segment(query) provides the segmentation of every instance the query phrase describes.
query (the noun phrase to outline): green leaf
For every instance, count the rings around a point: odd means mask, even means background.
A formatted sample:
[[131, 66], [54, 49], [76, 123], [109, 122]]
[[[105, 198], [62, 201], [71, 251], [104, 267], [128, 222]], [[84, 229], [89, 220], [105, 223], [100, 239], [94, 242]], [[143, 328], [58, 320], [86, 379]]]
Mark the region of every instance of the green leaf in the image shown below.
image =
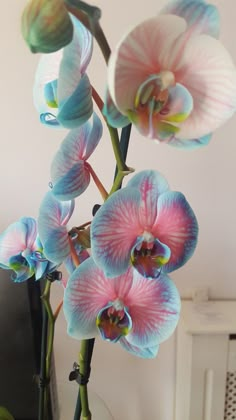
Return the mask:
[[9, 412], [6, 408], [2, 407], [0, 407], [0, 420], [14, 420], [14, 418]]

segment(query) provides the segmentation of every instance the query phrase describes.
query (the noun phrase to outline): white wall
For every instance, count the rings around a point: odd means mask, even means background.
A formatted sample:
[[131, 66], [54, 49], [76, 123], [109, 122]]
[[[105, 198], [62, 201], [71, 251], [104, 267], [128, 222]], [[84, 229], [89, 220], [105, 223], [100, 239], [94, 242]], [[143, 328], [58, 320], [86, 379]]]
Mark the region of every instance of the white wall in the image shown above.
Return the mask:
[[[140, 137], [134, 128], [127, 163], [138, 170], [149, 168], [157, 169], [167, 177], [172, 188], [183, 192], [196, 212], [200, 227], [199, 243], [195, 255], [187, 265], [172, 275], [183, 297], [190, 297], [194, 288], [201, 286], [209, 286], [211, 298], [236, 298], [235, 264], [236, 210], [235, 164], [236, 148], [235, 137], [236, 117], [216, 132], [210, 145], [206, 148], [195, 152], [179, 151], [167, 146], [157, 146], [150, 141]], [[0, 104], [1, 125], [0, 182], [1, 208], [0, 229], [4, 229], [7, 225], [23, 215], [36, 217], [38, 207], [50, 181], [49, 169], [51, 160], [66, 132], [48, 129], [40, 125], [32, 103], [32, 85], [38, 57], [30, 54], [20, 35], [20, 16], [25, 0], [9, 1], [1, 3], [0, 25], [1, 29]], [[91, 387], [100, 394], [110, 407], [116, 420], [141, 420], [149, 418], [160, 420], [173, 420], [174, 372], [174, 337], [161, 346], [160, 353], [156, 360], [148, 361], [139, 360], [129, 355], [117, 346], [98, 341], [94, 354]], [[167, 1], [148, 0], [141, 2], [134, 0], [112, 1], [98, 0], [93, 2], [103, 9], [102, 25], [113, 47], [127, 28], [156, 13]], [[66, 336], [64, 320], [62, 314], [57, 327], [56, 342], [56, 353], [59, 383], [64, 385], [73, 362], [77, 357], [78, 343]], [[222, 40], [236, 59], [235, 28], [235, 0], [214, 0], [219, 7], [222, 19]], [[107, 133], [105, 129], [104, 139], [91, 161], [107, 188], [111, 187], [107, 179], [112, 179], [114, 162]], [[92, 184], [90, 188], [78, 202], [78, 208], [76, 212], [76, 223], [87, 221], [91, 214], [91, 209], [94, 202], [100, 202], [100, 197]], [[106, 73], [103, 61], [96, 48], [89, 72], [91, 79], [101, 94], [104, 90]], [[59, 300], [59, 288], [54, 296], [54, 300]], [[67, 416], [63, 420], [73, 417]]]

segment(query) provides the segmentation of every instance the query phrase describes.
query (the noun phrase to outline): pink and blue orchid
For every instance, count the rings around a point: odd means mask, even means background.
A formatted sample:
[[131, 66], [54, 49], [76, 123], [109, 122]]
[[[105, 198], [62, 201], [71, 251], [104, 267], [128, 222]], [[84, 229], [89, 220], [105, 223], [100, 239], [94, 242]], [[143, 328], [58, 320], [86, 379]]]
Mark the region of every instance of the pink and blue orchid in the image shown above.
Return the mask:
[[51, 174], [53, 187], [52, 192], [58, 200], [69, 200], [78, 196], [84, 192], [90, 183], [90, 166], [87, 160], [93, 152], [101, 139], [102, 133], [102, 125], [100, 120], [94, 112], [92, 124], [88, 121], [81, 126], [70, 131], [62, 143], [60, 148], [53, 160], [51, 167]]
[[45, 255], [53, 262], [59, 264], [63, 262], [71, 253], [70, 239], [67, 228], [67, 224], [73, 213], [75, 204], [74, 200], [59, 202], [53, 195], [50, 190], [45, 196], [42, 202], [39, 210], [38, 225], [38, 230], [43, 246]]
[[158, 280], [147, 280], [131, 267], [122, 275], [112, 279], [106, 277], [103, 271], [97, 267], [92, 257], [85, 261], [74, 271], [67, 284], [64, 297], [64, 311], [68, 326], [68, 334], [78, 339], [87, 339], [95, 337], [100, 333], [103, 339], [112, 342], [119, 342], [121, 346], [131, 353], [144, 358], [151, 358], [156, 356], [160, 344], [172, 334], [178, 322], [180, 310], [180, 297], [174, 284], [167, 275], [161, 274]]
[[36, 221], [30, 217], [23, 217], [18, 221], [10, 225], [0, 236], [0, 268], [12, 270], [16, 273], [12, 277], [15, 282], [23, 282], [35, 275], [35, 279], [38, 280], [55, 270], [57, 266], [46, 258], [44, 252], [43, 247], [38, 235]]
[[34, 103], [39, 113], [41, 122], [50, 126], [62, 126], [71, 129], [77, 127], [87, 121], [92, 114], [93, 108], [91, 86], [88, 77], [85, 72], [90, 61], [93, 47], [92, 36], [88, 30], [74, 17], [70, 15], [73, 25], [73, 38], [71, 42], [62, 49], [53, 53], [44, 55], [41, 57], [35, 77], [34, 92]]
[[224, 123], [236, 110], [236, 72], [235, 67], [230, 56], [220, 41], [216, 39], [219, 32], [219, 16], [216, 7], [208, 4], [203, 0], [175, 0], [165, 7], [159, 16], [146, 20], [137, 26], [123, 38], [111, 56], [108, 68], [108, 90], [104, 109], [104, 113], [109, 123], [115, 127], [125, 126], [129, 120], [134, 123], [142, 135], [175, 146], [193, 149], [209, 143], [212, 132]]
[[193, 211], [182, 193], [170, 191], [166, 179], [156, 171], [146, 170], [135, 175], [122, 190], [115, 192], [103, 205], [98, 211], [91, 224], [91, 244], [92, 254], [96, 264], [104, 270], [107, 276], [113, 277], [124, 273], [131, 263], [146, 278], [158, 278], [161, 272], [170, 272], [179, 268], [191, 257], [196, 247], [198, 232], [198, 224]]

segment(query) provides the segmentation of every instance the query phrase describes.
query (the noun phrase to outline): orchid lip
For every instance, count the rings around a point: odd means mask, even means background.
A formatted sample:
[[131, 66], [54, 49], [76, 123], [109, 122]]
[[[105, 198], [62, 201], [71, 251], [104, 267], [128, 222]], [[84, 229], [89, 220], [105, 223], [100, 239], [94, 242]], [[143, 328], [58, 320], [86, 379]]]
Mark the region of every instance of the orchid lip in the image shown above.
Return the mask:
[[96, 324], [98, 328], [102, 338], [107, 341], [113, 342], [117, 342], [122, 336], [126, 336], [132, 329], [132, 320], [126, 308], [121, 300], [117, 299], [115, 301], [110, 303], [106, 306], [101, 309], [98, 314], [96, 320]]
[[171, 255], [171, 251], [169, 247], [158, 240], [159, 239], [154, 238], [152, 234], [144, 231], [143, 235], [138, 237], [136, 242], [131, 252], [131, 256], [130, 260], [135, 269], [143, 276], [147, 278], [157, 278], [160, 276], [162, 267], [167, 264], [169, 260]]

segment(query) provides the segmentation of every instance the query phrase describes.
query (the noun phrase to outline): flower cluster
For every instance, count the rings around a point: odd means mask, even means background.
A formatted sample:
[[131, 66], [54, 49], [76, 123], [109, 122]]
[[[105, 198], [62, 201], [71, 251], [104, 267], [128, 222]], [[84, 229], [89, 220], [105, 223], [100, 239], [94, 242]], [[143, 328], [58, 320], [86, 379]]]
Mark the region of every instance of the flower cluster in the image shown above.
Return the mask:
[[[184, 265], [194, 253], [198, 236], [198, 224], [194, 212], [183, 194], [170, 189], [166, 179], [156, 170], [144, 170], [134, 175], [121, 190], [121, 176], [130, 172], [124, 161], [118, 176], [118, 182], [113, 184], [110, 195], [105, 190], [88, 161], [102, 137], [102, 123], [93, 110], [93, 101], [97, 96], [86, 73], [92, 55], [93, 37], [76, 16], [68, 12], [65, 1], [31, 0], [25, 10], [22, 20], [23, 35], [32, 50], [47, 53], [40, 58], [34, 84], [34, 102], [42, 123], [52, 127], [64, 127], [69, 130], [53, 160], [51, 167], [51, 188], [42, 201], [37, 222], [30, 218], [23, 218], [9, 227], [0, 237], [0, 267], [15, 270], [15, 281], [23, 281], [34, 275], [37, 280], [64, 263], [69, 273], [69, 280], [65, 285], [64, 311], [68, 326], [68, 334], [78, 339], [89, 339], [99, 334], [105, 340], [118, 343], [130, 353], [146, 358], [155, 357], [160, 344], [173, 333], [180, 315], [180, 298], [177, 288], [167, 274]], [[160, 14], [139, 24], [124, 37], [110, 56], [106, 91], [102, 111], [111, 132], [132, 122], [143, 136], [178, 147], [192, 149], [208, 144], [213, 131], [227, 120], [236, 109], [236, 71], [229, 54], [219, 40], [219, 17], [217, 9], [203, 0], [174, 0], [163, 9]], [[88, 226], [69, 229], [68, 224], [74, 210], [75, 201], [88, 187], [92, 176], [105, 201]], [[120, 152], [119, 141], [114, 148]]]

